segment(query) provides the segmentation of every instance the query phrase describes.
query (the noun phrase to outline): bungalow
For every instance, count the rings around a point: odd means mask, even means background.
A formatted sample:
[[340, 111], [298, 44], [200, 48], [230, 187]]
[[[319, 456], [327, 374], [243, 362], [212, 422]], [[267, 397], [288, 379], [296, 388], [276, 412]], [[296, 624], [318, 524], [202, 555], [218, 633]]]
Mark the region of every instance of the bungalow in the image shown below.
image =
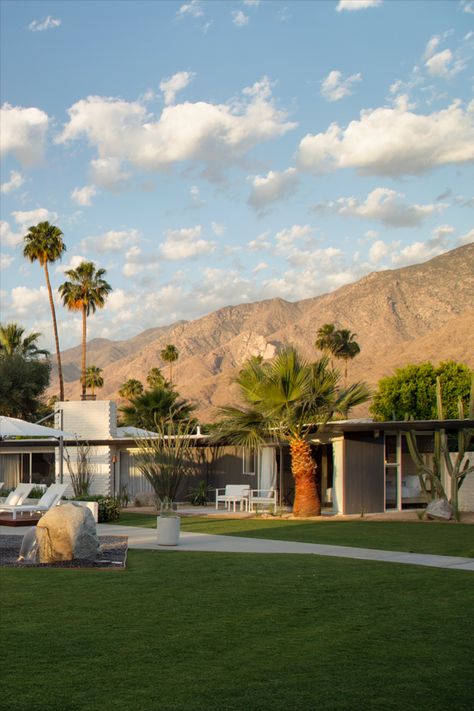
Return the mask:
[[[320, 475], [322, 503], [328, 511], [344, 514], [374, 513], [423, 506], [427, 501], [408, 450], [405, 434], [407, 430], [416, 430], [420, 449], [428, 461], [433, 458], [433, 433], [442, 427], [449, 434], [455, 434], [460, 428], [474, 427], [474, 421], [459, 420], [403, 422], [380, 422], [365, 419], [330, 422], [310, 438]], [[90, 494], [118, 495], [125, 490], [131, 499], [142, 493], [151, 493], [152, 489], [137, 467], [137, 441], [143, 433], [135, 428], [118, 428], [116, 406], [112, 401], [86, 401], [58, 402], [54, 425], [59, 429], [76, 433], [77, 440], [64, 442], [65, 456], [74, 468], [78, 454], [78, 445], [88, 447], [87, 456], [92, 477]], [[257, 451], [235, 446], [212, 446], [208, 437], [198, 432], [193, 436], [196, 446], [193, 467], [195, 476], [183, 482], [177, 498], [184, 501], [189, 489], [202, 479], [211, 488], [223, 487], [227, 484], [248, 483], [255, 489], [277, 488], [280, 505], [292, 505], [294, 492], [289, 449], [286, 443], [266, 446]], [[19, 481], [46, 483], [54, 479], [59, 469], [59, 449], [54, 441], [19, 440], [0, 442], [0, 481], [11, 487]], [[474, 511], [474, 475], [467, 477], [460, 491], [460, 510]], [[71, 482], [67, 465], [64, 469], [64, 481]], [[469, 455], [474, 462], [474, 451]], [[67, 493], [72, 494], [72, 486]]]

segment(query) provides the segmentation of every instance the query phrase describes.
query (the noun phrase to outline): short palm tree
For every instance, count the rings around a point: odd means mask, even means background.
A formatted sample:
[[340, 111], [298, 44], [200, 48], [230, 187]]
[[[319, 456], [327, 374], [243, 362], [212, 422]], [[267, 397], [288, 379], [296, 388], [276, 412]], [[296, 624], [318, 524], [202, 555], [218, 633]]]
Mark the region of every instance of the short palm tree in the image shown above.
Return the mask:
[[24, 238], [24, 242], [23, 255], [32, 262], [37, 260], [44, 269], [52, 317], [55, 343], [58, 372], [59, 386], [60, 391], [59, 396], [60, 401], [64, 401], [64, 387], [58, 331], [53, 297], [48, 270], [48, 263], [52, 263], [61, 259], [66, 247], [62, 239], [63, 235], [62, 230], [46, 221], [35, 226], [31, 226]]
[[0, 357], [4, 355], [20, 355], [27, 359], [36, 358], [41, 355], [49, 356], [49, 351], [45, 349], [41, 349], [36, 345], [38, 338], [42, 335], [38, 332], [34, 332], [25, 337], [25, 330], [17, 324], [13, 322], [5, 325], [0, 325]]
[[121, 386], [118, 392], [120, 397], [130, 400], [143, 394], [144, 388], [143, 384], [137, 379], [130, 378]]
[[106, 299], [112, 288], [104, 278], [105, 269], [97, 269], [93, 262], [84, 261], [75, 269], [68, 270], [65, 275], [70, 278], [58, 288], [64, 304], [70, 311], [82, 311], [82, 355], [81, 374], [82, 396], [85, 400], [86, 388], [86, 352], [87, 318], [91, 312], [95, 313], [96, 309], [104, 307]]
[[295, 482], [295, 496], [293, 512], [297, 516], [313, 516], [321, 514], [321, 504], [315, 477], [316, 463], [312, 455], [308, 435], [336, 414], [346, 415], [351, 408], [366, 401], [370, 395], [366, 383], [357, 383], [343, 389], [339, 387], [340, 375], [338, 371], [328, 367], [328, 360], [325, 356], [314, 364], [306, 363], [291, 346], [270, 361], [259, 363], [255, 358], [248, 361], [236, 379], [242, 398], [246, 404], [247, 408], [228, 407], [220, 409], [224, 418], [214, 426], [214, 439], [242, 446], [258, 447], [270, 442], [288, 441], [290, 447], [292, 472]]
[[95, 388], [102, 388], [104, 384], [104, 379], [102, 375], [103, 371], [100, 367], [92, 365], [86, 368], [86, 386], [91, 388], [91, 392], [93, 399], [95, 394]]
[[318, 329], [317, 336], [315, 343], [315, 347], [319, 350], [323, 352], [323, 354], [329, 358], [335, 356], [338, 348], [337, 335], [338, 332], [334, 324], [327, 323]]
[[159, 367], [154, 367], [150, 369], [150, 370], [146, 378], [147, 383], [150, 388], [161, 387], [165, 385], [165, 379]]
[[190, 421], [192, 412], [194, 408], [191, 404], [184, 400], [180, 399], [178, 394], [175, 390], [165, 387], [159, 387], [144, 392], [138, 396], [130, 398], [130, 405], [120, 407], [122, 425], [139, 427], [152, 432], [156, 430], [160, 422], [167, 422], [172, 420], [175, 422]]
[[170, 376], [169, 378], [171, 384], [172, 382], [172, 364], [179, 358], [179, 353], [175, 345], [169, 344], [159, 353], [161, 357], [164, 361], [169, 363], [170, 371]]

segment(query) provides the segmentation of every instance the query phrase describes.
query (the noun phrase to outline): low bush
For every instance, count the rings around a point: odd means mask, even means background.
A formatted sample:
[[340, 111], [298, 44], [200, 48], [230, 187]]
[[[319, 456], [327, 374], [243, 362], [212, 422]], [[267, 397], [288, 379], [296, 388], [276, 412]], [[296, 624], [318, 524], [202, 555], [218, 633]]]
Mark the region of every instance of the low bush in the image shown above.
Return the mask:
[[120, 515], [120, 503], [118, 499], [111, 496], [95, 495], [84, 496], [74, 497], [73, 500], [82, 501], [96, 501], [98, 504], [98, 523], [104, 523], [118, 520]]

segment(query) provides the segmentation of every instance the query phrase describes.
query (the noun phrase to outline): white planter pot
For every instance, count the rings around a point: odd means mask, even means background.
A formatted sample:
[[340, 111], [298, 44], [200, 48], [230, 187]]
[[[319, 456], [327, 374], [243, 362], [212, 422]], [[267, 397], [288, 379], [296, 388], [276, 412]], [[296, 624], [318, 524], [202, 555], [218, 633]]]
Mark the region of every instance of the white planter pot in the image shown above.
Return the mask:
[[177, 516], [157, 516], [157, 544], [163, 546], [177, 546], [179, 542], [180, 522], [180, 518]]

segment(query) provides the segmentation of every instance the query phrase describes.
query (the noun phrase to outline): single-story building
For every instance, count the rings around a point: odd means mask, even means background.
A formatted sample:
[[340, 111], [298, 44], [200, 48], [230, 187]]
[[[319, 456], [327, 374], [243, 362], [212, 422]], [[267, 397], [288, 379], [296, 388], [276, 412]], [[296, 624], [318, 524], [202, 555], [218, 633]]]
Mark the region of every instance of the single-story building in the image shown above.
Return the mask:
[[[427, 461], [433, 458], [434, 432], [442, 428], [449, 434], [455, 434], [462, 428], [474, 428], [474, 420], [462, 420], [398, 422], [379, 422], [363, 419], [330, 422], [309, 437], [320, 476], [321, 498], [324, 506], [335, 513], [348, 514], [376, 513], [426, 505], [427, 497], [421, 487], [416, 468], [411, 458], [404, 433], [409, 430], [416, 431], [419, 449]], [[92, 477], [90, 494], [117, 495], [125, 491], [131, 500], [140, 493], [152, 493], [152, 487], [138, 469], [136, 460], [141, 432], [133, 428], [118, 428], [116, 404], [111, 401], [85, 401], [57, 402], [54, 427], [76, 433], [77, 441], [64, 441], [64, 481], [70, 481], [67, 463], [74, 468], [79, 445], [86, 446]], [[257, 451], [235, 446], [212, 446], [207, 436], [198, 432], [191, 437], [195, 440], [194, 475], [183, 481], [177, 499], [184, 501], [191, 487], [204, 480], [210, 489], [236, 483], [248, 483], [252, 489], [276, 488], [281, 506], [292, 505], [294, 492], [289, 449], [286, 443], [268, 445]], [[59, 476], [59, 444], [52, 440], [5, 440], [0, 442], [0, 480], [12, 487], [21, 480], [47, 484]], [[460, 491], [459, 504], [461, 510], [474, 511], [474, 475], [468, 475]], [[469, 456], [474, 463], [474, 451]], [[72, 496], [72, 485], [67, 493]]]

